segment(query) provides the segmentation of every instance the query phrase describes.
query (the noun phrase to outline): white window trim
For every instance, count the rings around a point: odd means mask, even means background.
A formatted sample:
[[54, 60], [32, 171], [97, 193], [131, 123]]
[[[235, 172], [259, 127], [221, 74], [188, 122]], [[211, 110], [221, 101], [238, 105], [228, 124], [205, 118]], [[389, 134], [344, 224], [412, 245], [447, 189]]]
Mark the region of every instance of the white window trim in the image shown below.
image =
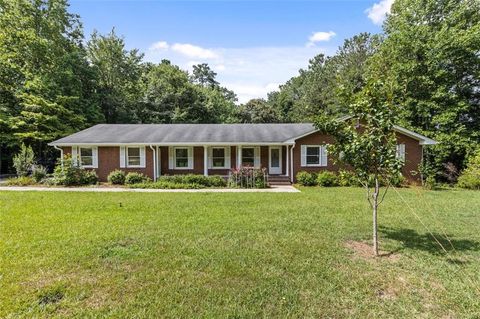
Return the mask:
[[243, 153], [244, 149], [252, 148], [254, 151], [254, 164], [253, 168], [260, 168], [261, 166], [261, 150], [260, 146], [256, 146], [244, 145], [246, 146], [242, 146], [240, 150], [240, 163], [242, 167], [243, 165]]
[[[300, 165], [303, 167], [327, 167], [328, 165], [328, 157], [326, 145], [301, 145], [303, 146], [305, 150], [305, 155], [301, 154], [301, 156], [305, 156], [305, 161], [304, 165]], [[309, 148], [318, 148], [319, 150], [319, 163], [317, 164], [308, 164], [307, 161], [307, 149]]]
[[[189, 170], [193, 169], [194, 164], [193, 163], [193, 147], [189, 146], [182, 146], [178, 147], [174, 147], [172, 148], [173, 152], [172, 156], [173, 158], [173, 169], [178, 170]], [[187, 155], [188, 163], [187, 167], [177, 167], [176, 156], [176, 150], [178, 149], [187, 149]]]
[[396, 158], [402, 160], [400, 161], [405, 162], [406, 156], [406, 148], [405, 144], [401, 143], [402, 144], [397, 144], [396, 149]]
[[[146, 162], [145, 157], [145, 146], [126, 146], [125, 149], [125, 167], [130, 168], [144, 168], [146, 167], [145, 162]], [[140, 157], [140, 164], [138, 165], [129, 165], [128, 154], [128, 149], [138, 148], [140, 149], [139, 153]]]
[[[230, 153], [231, 151], [230, 146], [213, 146], [209, 148], [208, 153], [208, 161], [209, 165], [208, 168], [213, 170], [218, 169], [230, 169], [231, 164], [230, 159]], [[224, 166], [219, 166], [215, 167], [213, 164], [213, 150], [215, 149], [223, 149], [224, 151]]]
[[[78, 146], [72, 147], [72, 156], [75, 166], [78, 162], [78, 166], [84, 168], [98, 168], [98, 147], [96, 146], [84, 146], [80, 145]], [[81, 151], [82, 147], [84, 149], [91, 149], [92, 151], [92, 165], [82, 165], [81, 155]]]

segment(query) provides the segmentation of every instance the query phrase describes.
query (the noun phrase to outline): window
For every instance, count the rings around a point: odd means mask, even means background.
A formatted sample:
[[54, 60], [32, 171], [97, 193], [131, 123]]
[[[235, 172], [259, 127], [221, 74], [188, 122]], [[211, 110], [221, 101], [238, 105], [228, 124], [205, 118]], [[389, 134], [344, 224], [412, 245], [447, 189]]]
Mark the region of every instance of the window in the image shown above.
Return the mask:
[[327, 156], [327, 150], [325, 145], [301, 145], [301, 166], [327, 166], [328, 161]]
[[141, 154], [140, 147], [128, 147], [127, 150], [127, 166], [130, 167], [140, 166], [141, 164]]
[[215, 168], [224, 168], [225, 166], [225, 148], [221, 147], [223, 148], [213, 148], [212, 151], [212, 167]]
[[189, 152], [188, 148], [175, 148], [175, 168], [188, 168], [189, 166], [189, 158], [188, 154]]
[[242, 166], [246, 166], [253, 167], [255, 166], [255, 150], [252, 146], [251, 148], [242, 148]]
[[93, 149], [91, 148], [85, 148], [81, 147], [80, 150], [80, 165], [83, 167], [93, 166]]
[[307, 147], [306, 152], [306, 164], [309, 165], [320, 165], [321, 158], [320, 157], [320, 147]]
[[404, 162], [405, 160], [405, 144], [398, 144], [396, 148], [396, 158], [399, 159]]

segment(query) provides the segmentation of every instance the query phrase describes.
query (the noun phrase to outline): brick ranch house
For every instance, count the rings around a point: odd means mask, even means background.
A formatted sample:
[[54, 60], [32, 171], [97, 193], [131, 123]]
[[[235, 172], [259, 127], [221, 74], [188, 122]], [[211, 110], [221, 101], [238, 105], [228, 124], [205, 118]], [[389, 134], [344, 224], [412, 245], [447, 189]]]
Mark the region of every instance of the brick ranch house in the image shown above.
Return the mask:
[[[48, 144], [61, 151], [62, 155], [71, 154], [74, 159], [78, 159], [84, 168], [95, 170], [101, 181], [106, 181], [108, 174], [117, 168], [128, 172], [140, 172], [155, 180], [160, 176], [191, 173], [196, 174], [229, 176], [230, 169], [242, 166], [265, 167], [272, 181], [295, 182], [295, 175], [300, 171], [319, 172], [323, 170], [335, 171], [339, 169], [326, 151], [326, 145], [334, 142], [331, 136], [321, 134], [311, 123], [300, 124], [99, 124]], [[424, 145], [434, 145], [436, 141], [401, 127], [395, 126], [398, 143], [397, 154], [404, 160], [403, 175], [412, 182], [419, 181], [418, 166], [422, 161]]]

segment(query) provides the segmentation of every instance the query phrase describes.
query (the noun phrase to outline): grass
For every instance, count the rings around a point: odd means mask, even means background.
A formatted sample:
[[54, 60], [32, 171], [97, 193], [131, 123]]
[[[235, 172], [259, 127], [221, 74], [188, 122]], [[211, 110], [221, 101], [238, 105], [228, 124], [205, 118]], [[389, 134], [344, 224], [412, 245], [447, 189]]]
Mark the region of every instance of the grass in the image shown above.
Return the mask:
[[[300, 193], [152, 193], [78, 193], [44, 192], [0, 192], [0, 317], [21, 318], [53, 317], [102, 318], [202, 317], [207, 318], [307, 317], [354, 318], [371, 317], [476, 318], [480, 317], [480, 192], [451, 190], [447, 191], [425, 191], [413, 188], [398, 190], [449, 253], [442, 253], [438, 245], [395, 192], [390, 192], [379, 212], [381, 249], [396, 257], [360, 258], [344, 245], [348, 242], [367, 241], [371, 238], [371, 216], [362, 190], [355, 188], [306, 188]], [[455, 251], [444, 237], [445, 232], [453, 244]]]

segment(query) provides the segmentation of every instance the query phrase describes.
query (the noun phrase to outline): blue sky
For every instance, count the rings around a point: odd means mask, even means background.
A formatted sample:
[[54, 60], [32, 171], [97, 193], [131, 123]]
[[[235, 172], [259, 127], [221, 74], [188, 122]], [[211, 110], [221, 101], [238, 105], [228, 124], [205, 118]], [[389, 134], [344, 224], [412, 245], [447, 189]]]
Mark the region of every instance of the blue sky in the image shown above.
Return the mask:
[[145, 61], [158, 62], [165, 58], [170, 60], [185, 70], [190, 70], [193, 64], [207, 62], [218, 75], [218, 79], [222, 85], [234, 90], [238, 94], [240, 102], [244, 102], [251, 98], [262, 97], [298, 73], [298, 69], [306, 67], [309, 59], [320, 53], [333, 54], [343, 40], [360, 32], [381, 33], [381, 23], [393, 0], [289, 1], [268, 1], [264, 0], [232, 1], [225, 0], [209, 1], [181, 1], [71, 0], [71, 11], [80, 15], [87, 38], [94, 29], [107, 34], [114, 26], [117, 33], [125, 37], [127, 48], [137, 48], [145, 54]]

